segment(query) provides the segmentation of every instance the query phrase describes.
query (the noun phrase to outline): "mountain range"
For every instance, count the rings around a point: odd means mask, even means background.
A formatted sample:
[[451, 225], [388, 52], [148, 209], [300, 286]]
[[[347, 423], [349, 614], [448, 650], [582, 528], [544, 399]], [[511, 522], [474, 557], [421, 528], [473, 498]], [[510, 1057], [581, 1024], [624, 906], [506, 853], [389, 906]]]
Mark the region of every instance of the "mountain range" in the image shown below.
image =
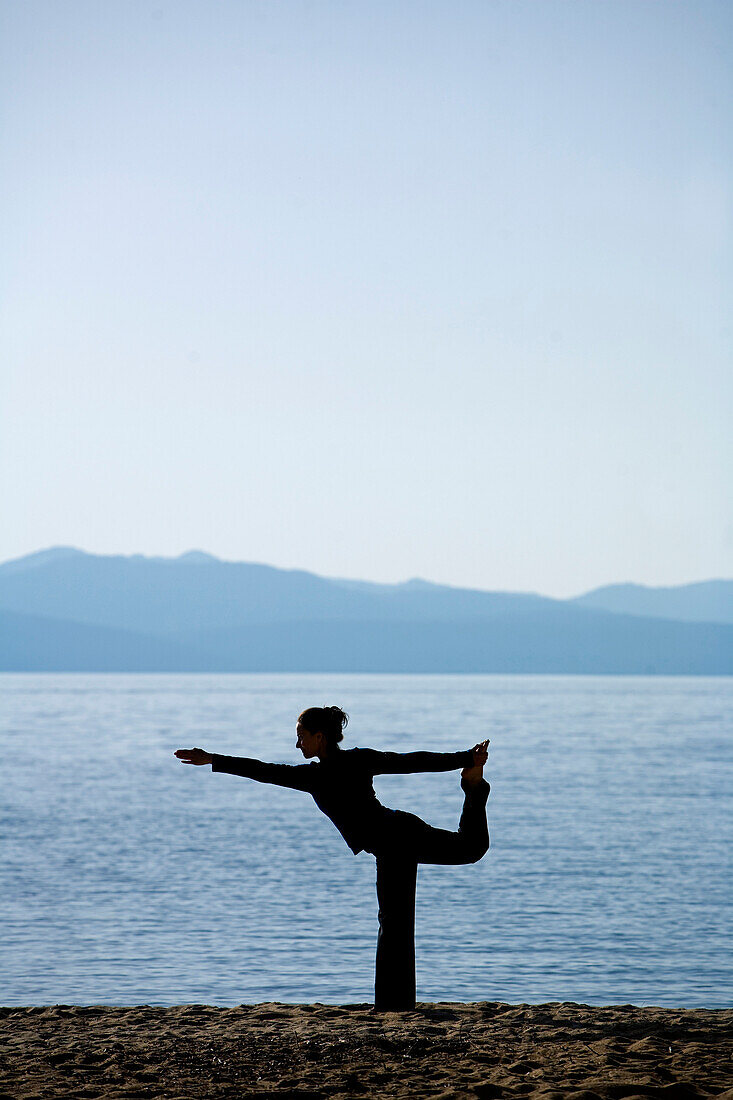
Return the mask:
[[96, 555], [60, 546], [0, 564], [0, 669], [7, 671], [282, 671], [526, 673], [733, 674], [733, 580], [714, 580], [671, 588], [651, 588], [629, 584], [608, 586], [565, 601], [537, 595], [456, 588], [416, 579], [393, 585], [331, 578], [259, 564], [223, 561], [197, 550], [174, 558]]

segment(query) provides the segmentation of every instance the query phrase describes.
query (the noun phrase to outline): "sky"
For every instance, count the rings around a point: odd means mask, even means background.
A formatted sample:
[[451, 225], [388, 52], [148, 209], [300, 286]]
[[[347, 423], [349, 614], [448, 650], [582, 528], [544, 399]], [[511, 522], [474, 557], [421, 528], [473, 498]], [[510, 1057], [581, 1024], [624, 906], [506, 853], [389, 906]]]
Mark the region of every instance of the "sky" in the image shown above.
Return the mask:
[[101, 553], [176, 555], [196, 547], [227, 559], [386, 582], [418, 576], [446, 584], [570, 596], [614, 581], [666, 585], [733, 575], [731, 303], [732, 275], [733, 4], [706, 0], [443, 0], [145, 0], [4, 0], [0, 5], [0, 226], [4, 242], [0, 289], [3, 414], [0, 561], [59, 544]]

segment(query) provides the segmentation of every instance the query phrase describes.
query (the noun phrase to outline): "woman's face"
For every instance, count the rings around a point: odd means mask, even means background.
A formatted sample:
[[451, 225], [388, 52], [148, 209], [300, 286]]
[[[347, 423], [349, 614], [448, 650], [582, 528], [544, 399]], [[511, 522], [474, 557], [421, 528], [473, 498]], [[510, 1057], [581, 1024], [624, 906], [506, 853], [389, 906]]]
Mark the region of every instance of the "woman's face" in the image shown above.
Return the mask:
[[313, 732], [306, 730], [298, 720], [296, 727], [297, 738], [295, 747], [300, 749], [306, 759], [309, 759], [319, 754], [323, 750], [324, 737], [321, 731]]

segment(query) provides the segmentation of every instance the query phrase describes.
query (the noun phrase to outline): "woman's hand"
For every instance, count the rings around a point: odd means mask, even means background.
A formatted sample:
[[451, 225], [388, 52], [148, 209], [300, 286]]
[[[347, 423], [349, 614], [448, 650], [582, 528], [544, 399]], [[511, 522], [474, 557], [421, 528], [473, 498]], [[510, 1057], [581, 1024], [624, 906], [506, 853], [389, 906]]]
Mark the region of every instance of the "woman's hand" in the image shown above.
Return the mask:
[[177, 749], [174, 754], [181, 762], [198, 766], [212, 764], [213, 762], [213, 756], [200, 748], [195, 748], [191, 749]]
[[488, 751], [489, 739], [476, 745], [472, 748], [473, 758], [473, 767], [482, 767], [486, 764], [488, 757]]

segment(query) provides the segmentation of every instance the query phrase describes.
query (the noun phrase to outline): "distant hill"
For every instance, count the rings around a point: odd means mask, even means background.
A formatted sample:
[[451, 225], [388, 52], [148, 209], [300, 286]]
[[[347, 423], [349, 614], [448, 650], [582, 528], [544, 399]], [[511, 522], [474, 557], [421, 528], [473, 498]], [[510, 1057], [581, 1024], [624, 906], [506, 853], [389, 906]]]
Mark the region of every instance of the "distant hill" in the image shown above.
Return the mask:
[[94, 555], [62, 548], [0, 565], [0, 606], [14, 611], [169, 636], [191, 631], [280, 622], [323, 620], [452, 620], [456, 618], [489, 617], [524, 607], [554, 605], [557, 601], [534, 595], [484, 592], [410, 581], [395, 586], [327, 579], [304, 571], [284, 570], [261, 564], [228, 562], [187, 554], [175, 559]]
[[181, 645], [163, 638], [110, 628], [40, 616], [20, 614], [0, 609], [0, 670], [18, 672], [31, 671], [200, 671], [206, 668], [206, 655], [189, 653]]
[[71, 548], [55, 548], [0, 565], [0, 668], [5, 670], [110, 671], [311, 671], [733, 674], [733, 625], [721, 622], [685, 622], [589, 606], [591, 596], [565, 601], [534, 595], [461, 589], [414, 580], [393, 586], [324, 578], [307, 572], [282, 570], [260, 564], [223, 562], [197, 550], [173, 559], [93, 555]]
[[711, 674], [733, 674], [733, 626], [668, 622], [591, 612], [579, 616], [573, 608], [561, 605], [527, 613], [508, 613], [485, 619], [469, 618], [446, 621], [337, 621], [277, 623], [184, 635], [182, 640], [208, 654], [218, 670], [467, 673]]
[[619, 613], [684, 621], [733, 623], [733, 580], [710, 580], [676, 587], [649, 587], [633, 584], [618, 584], [599, 588], [575, 599], [575, 603], [586, 607]]

